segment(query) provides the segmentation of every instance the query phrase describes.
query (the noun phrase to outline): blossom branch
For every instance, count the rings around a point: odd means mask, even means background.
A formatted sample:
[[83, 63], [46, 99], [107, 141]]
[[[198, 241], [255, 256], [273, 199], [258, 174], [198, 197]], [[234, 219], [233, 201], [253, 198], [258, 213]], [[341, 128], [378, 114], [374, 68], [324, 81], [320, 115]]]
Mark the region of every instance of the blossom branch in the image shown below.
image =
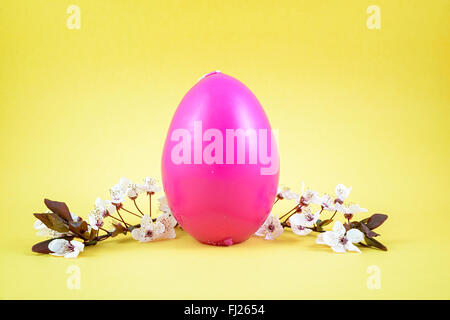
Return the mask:
[[[351, 189], [339, 184], [335, 189], [336, 197], [334, 198], [326, 194], [319, 196], [318, 192], [311, 190], [302, 191], [300, 196], [293, 192], [288, 188], [285, 187], [278, 190], [276, 203], [280, 200], [284, 199], [297, 201], [297, 205], [279, 218], [271, 214], [269, 216], [265, 222], [255, 234], [269, 240], [275, 239], [283, 233], [284, 228], [290, 228], [294, 234], [303, 236], [313, 232], [319, 233], [316, 242], [319, 244], [325, 244], [330, 246], [335, 252], [360, 251], [354, 244], [358, 244], [365, 247], [374, 247], [386, 251], [386, 247], [374, 238], [380, 235], [372, 230], [377, 228], [387, 219], [387, 215], [383, 214], [374, 214], [369, 217], [359, 221], [351, 221], [355, 214], [369, 211], [356, 204], [345, 205], [344, 202], [350, 194]], [[324, 230], [324, 227], [333, 222], [337, 212], [341, 212], [347, 221], [344, 225], [340, 221], [336, 221], [331, 231]], [[321, 220], [320, 217], [324, 210], [334, 212], [329, 219]], [[318, 205], [320, 209], [313, 213], [311, 206]]]
[[[95, 202], [95, 209], [88, 214], [88, 222], [70, 212], [66, 203], [45, 199], [44, 202], [48, 209], [46, 213], [35, 213], [37, 220], [34, 226], [40, 236], [51, 238], [36, 244], [31, 248], [33, 252], [49, 254], [69, 258], [74, 258], [87, 247], [121, 234], [131, 233], [133, 238], [141, 242], [145, 242], [163, 239], [172, 239], [176, 236], [174, 228], [177, 224], [169, 208], [165, 197], [159, 198], [161, 214], [155, 220], [141, 211], [137, 204], [136, 199], [140, 193], [147, 193], [150, 198], [150, 215], [151, 213], [151, 195], [162, 190], [154, 179], [146, 177], [143, 185], [134, 184], [126, 178], [122, 178], [119, 183], [110, 188], [111, 200], [104, 200], [97, 198]], [[141, 219], [140, 224], [133, 224], [125, 220], [120, 211], [120, 209]], [[135, 206], [141, 215], [124, 208], [123, 203], [127, 197], [132, 200]], [[103, 226], [106, 218], [111, 218], [113, 229], [108, 231]], [[112, 215], [116, 211], [119, 218]], [[100, 234], [101, 230], [105, 234]]]

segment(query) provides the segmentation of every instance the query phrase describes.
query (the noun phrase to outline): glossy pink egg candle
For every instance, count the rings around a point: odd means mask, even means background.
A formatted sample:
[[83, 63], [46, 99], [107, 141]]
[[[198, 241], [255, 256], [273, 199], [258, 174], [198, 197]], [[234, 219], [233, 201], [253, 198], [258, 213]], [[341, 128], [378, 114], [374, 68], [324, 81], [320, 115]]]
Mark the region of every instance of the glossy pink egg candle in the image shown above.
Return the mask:
[[219, 72], [212, 72], [201, 78], [195, 86], [188, 91], [180, 103], [174, 115], [166, 138], [162, 160], [162, 182], [170, 209], [182, 228], [200, 242], [215, 245], [229, 245], [245, 241], [262, 225], [270, 212], [276, 196], [279, 176], [279, 157], [275, 139], [265, 112], [256, 97], [244, 84], [232, 77]]

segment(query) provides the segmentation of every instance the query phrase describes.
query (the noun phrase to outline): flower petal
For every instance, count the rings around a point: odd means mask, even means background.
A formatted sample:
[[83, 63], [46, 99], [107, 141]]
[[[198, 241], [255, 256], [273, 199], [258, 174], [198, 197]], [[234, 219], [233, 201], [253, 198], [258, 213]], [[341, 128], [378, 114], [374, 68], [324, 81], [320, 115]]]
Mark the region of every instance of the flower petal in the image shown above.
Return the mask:
[[104, 208], [104, 202], [99, 196], [97, 199], [96, 197], [95, 203], [96, 204], [94, 204], [96, 208]]
[[345, 247], [340, 244], [337, 245], [333, 246], [331, 246], [331, 247], [334, 252], [339, 253], [344, 253], [346, 252]]
[[354, 244], [349, 241], [349, 242], [346, 243], [345, 248], [346, 250], [355, 252], [359, 252], [359, 253], [361, 252]]
[[312, 230], [308, 228], [301, 226], [294, 226], [290, 228], [294, 233], [298, 235], [303, 236], [307, 235], [312, 232]]
[[122, 190], [126, 191], [126, 190], [130, 184], [132, 184], [131, 180], [127, 179], [129, 178], [124, 177], [123, 176], [120, 180], [119, 184]]
[[334, 225], [332, 230], [336, 235], [336, 236], [340, 238], [340, 237], [344, 236], [346, 231], [343, 225], [340, 221], [336, 221]]
[[313, 224], [315, 224], [317, 222], [320, 217], [321, 209], [319, 209], [319, 211], [318, 209], [314, 215], [314, 217]]
[[134, 239], [140, 241], [142, 238], [142, 230], [140, 228], [136, 228], [132, 230], [131, 234], [133, 238]]
[[81, 252], [85, 251], [84, 250], [84, 246], [85, 247], [83, 243], [79, 241], [75, 240], [73, 240], [69, 242], [77, 249], [75, 250], [77, 250]]
[[63, 254], [65, 251], [67, 244], [68, 246], [68, 241], [64, 239], [54, 239], [56, 240], [52, 240], [48, 245], [49, 250], [57, 254]]
[[80, 222], [82, 219], [77, 215], [71, 212], [70, 213], [71, 217], [74, 222]]
[[153, 229], [156, 234], [157, 235], [158, 235], [164, 232], [165, 230], [165, 225], [158, 221], [154, 223], [154, 227]]
[[47, 228], [45, 224], [40, 220], [36, 220], [33, 226], [34, 229], [37, 230], [43, 230]]
[[267, 232], [264, 238], [266, 240], [273, 240], [275, 239], [272, 234], [273, 233], [268, 232], [268, 234]]
[[[314, 217], [313, 220], [308, 220], [305, 213], [301, 213], [303, 214], [300, 214], [300, 220], [299, 224], [305, 227], [311, 227], [313, 226], [315, 222]], [[311, 215], [310, 211], [308, 214], [307, 212], [309, 218], [309, 215]]]
[[346, 235], [348, 240], [352, 243], [356, 243], [360, 242], [364, 240], [364, 235], [360, 230], [356, 229], [352, 228], [354, 229], [349, 230]]
[[331, 231], [326, 231], [328, 232], [323, 233], [323, 238], [322, 238], [325, 243], [326, 244], [330, 246], [335, 246], [339, 244], [339, 238], [335, 232]]
[[291, 226], [297, 225], [301, 225], [302, 222], [304, 222], [304, 219], [302, 219], [301, 214], [297, 213], [294, 213], [289, 219], [289, 223], [290, 221]]
[[362, 208], [358, 205], [360, 204], [351, 204], [348, 209], [349, 213], [356, 214], [362, 212], [367, 212], [368, 210], [364, 208]]
[[153, 222], [151, 217], [150, 216], [146, 214], [147, 215], [144, 215], [141, 219], [141, 227], [148, 228], [146, 227], [152, 226]]
[[349, 213], [349, 209], [344, 205], [337, 203], [335, 205], [335, 210], [336, 210], [341, 213], [345, 214]]
[[168, 228], [170, 229], [166, 229], [161, 236], [161, 239], [172, 239], [176, 238], [176, 233], [174, 228]]
[[259, 237], [265, 236], [265, 233], [263, 227], [260, 227], [255, 233], [256, 236], [261, 236]]
[[339, 200], [344, 201], [349, 195], [351, 191], [352, 187], [348, 187], [348, 189], [345, 185], [341, 184], [338, 184], [335, 189], [335, 191], [336, 195]]

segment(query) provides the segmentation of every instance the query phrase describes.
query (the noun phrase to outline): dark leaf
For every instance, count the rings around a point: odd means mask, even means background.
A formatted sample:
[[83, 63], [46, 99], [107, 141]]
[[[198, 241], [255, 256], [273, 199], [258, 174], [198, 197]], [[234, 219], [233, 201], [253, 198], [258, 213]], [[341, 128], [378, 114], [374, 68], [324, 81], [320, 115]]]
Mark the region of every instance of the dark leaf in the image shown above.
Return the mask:
[[32, 250], [33, 252], [47, 254], [51, 253], [51, 252], [48, 247], [48, 244], [54, 239], [50, 239], [38, 243], [34, 245], [33, 244]]
[[384, 223], [384, 222], [388, 217], [387, 215], [383, 214], [375, 214], [368, 218], [368, 219], [366, 224], [369, 229], [374, 229], [378, 227], [382, 224]]
[[370, 246], [362, 242], [359, 242], [358, 244], [364, 247], [370, 248]]
[[[53, 252], [48, 248], [48, 244], [53, 240], [56, 240], [54, 239], [49, 239], [44, 241], [43, 241], [36, 244], [32, 246], [32, 251], [37, 253], [48, 254]], [[61, 237], [69, 241], [73, 239], [73, 237]]]
[[369, 237], [375, 237], [379, 235], [368, 228], [367, 225], [361, 222], [360, 222], [359, 226], [359, 230], [363, 232], [363, 233]]
[[47, 227], [58, 232], [64, 233], [69, 231], [68, 227], [65, 221], [56, 214], [54, 213], [35, 213], [34, 216], [44, 223]]
[[54, 213], [58, 214], [60, 217], [67, 221], [72, 221], [72, 216], [71, 218], [70, 212], [67, 206], [64, 202], [53, 201], [48, 199], [44, 199], [44, 202], [48, 209]]
[[387, 251], [387, 248], [381, 243], [373, 238], [372, 238], [365, 236], [365, 241], [367, 245], [378, 248], [384, 251]]
[[34, 216], [42, 222], [49, 228], [52, 228], [52, 223], [49, 218], [48, 215], [48, 213], [34, 213]]
[[48, 215], [49, 219], [52, 223], [53, 226], [52, 229], [58, 232], [63, 233], [70, 231], [65, 221], [61, 217], [54, 213], [49, 213]]

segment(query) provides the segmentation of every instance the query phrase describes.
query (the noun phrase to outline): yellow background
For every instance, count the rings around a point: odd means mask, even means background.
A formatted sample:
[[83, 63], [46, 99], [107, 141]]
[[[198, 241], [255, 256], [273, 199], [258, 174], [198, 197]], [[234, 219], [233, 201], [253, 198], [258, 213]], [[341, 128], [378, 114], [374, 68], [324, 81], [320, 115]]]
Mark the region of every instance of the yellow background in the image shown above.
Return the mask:
[[[214, 298], [350, 298], [450, 298], [449, 259], [449, 79], [449, 1], [384, 1], [380, 0], [332, 1], [84, 1], [10, 1], [2, 1], [0, 12], [0, 39], [1, 235], [0, 298]], [[242, 244], [226, 248], [205, 246], [179, 230], [176, 240], [140, 244], [128, 237], [119, 237], [86, 250], [76, 261], [31, 253], [31, 245], [40, 240], [34, 233], [32, 212], [44, 211], [43, 197], [67, 202], [73, 212], [86, 217], [97, 196], [108, 198], [108, 189], [123, 176], [139, 182], [146, 174], [160, 178], [160, 158], [166, 131], [178, 102], [202, 74], [218, 69], [239, 79], [253, 91], [264, 107], [274, 129], [280, 129], [281, 182], [299, 190], [302, 180], [311, 188], [332, 193], [337, 182], [354, 186], [349, 200], [368, 208], [370, 212], [386, 212], [390, 219], [378, 230], [389, 252], [362, 248], [363, 254], [333, 254], [329, 248], [315, 245], [315, 236], [295, 237], [289, 230], [273, 243], [255, 237]], [[71, 3], [81, 7], [81, 30], [68, 30], [66, 9]], [[381, 30], [368, 30], [366, 7], [374, 4], [381, 8]], [[67, 267], [77, 265], [81, 272], [81, 290], [67, 289]], [[371, 264], [381, 269], [381, 290], [369, 290], [366, 285]], [[274, 209], [281, 213], [293, 204], [284, 203]]]

